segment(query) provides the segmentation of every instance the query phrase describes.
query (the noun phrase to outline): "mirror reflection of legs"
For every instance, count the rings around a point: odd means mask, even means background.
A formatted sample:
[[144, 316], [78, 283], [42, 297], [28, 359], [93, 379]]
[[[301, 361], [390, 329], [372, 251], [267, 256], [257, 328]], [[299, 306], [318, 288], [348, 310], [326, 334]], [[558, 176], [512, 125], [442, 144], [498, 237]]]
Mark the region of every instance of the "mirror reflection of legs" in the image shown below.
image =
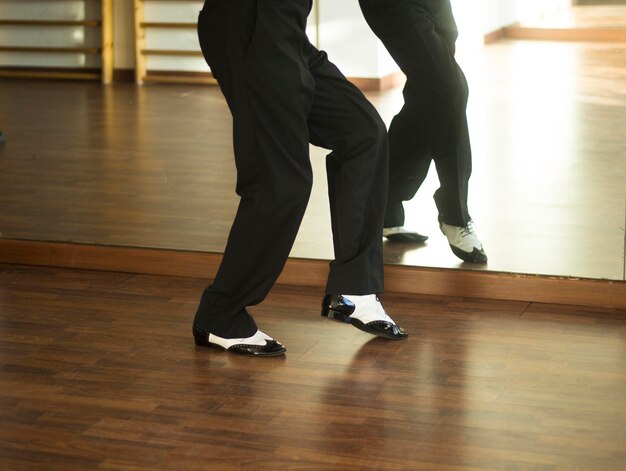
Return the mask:
[[426, 236], [406, 229], [403, 202], [413, 198], [426, 177], [432, 160], [434, 160], [440, 185], [434, 195], [437, 208], [439, 225], [454, 254], [464, 261], [474, 263], [487, 263], [487, 257], [468, 209], [468, 188], [472, 165], [471, 147], [466, 112], [468, 93], [468, 85], [464, 74], [455, 59], [455, 44], [458, 33], [450, 2], [398, 1], [378, 2], [374, 0], [360, 0], [360, 5], [366, 20], [406, 76], [407, 82], [404, 88], [404, 106], [391, 122], [389, 133], [390, 163], [390, 179], [387, 211], [383, 233], [390, 242], [419, 243], [426, 241]]

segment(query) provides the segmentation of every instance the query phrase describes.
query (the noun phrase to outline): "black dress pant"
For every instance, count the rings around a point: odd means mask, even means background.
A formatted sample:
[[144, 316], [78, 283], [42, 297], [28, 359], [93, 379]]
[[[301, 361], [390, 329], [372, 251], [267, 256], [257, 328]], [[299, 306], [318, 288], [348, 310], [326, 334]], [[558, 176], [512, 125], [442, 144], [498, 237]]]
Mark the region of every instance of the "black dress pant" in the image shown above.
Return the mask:
[[306, 19], [310, 10], [310, 0], [207, 0], [199, 17], [198, 30], [202, 51], [228, 103], [233, 119], [234, 149], [237, 172], [237, 193], [241, 199], [216, 278], [204, 292], [195, 319], [197, 325], [219, 336], [230, 338], [250, 336], [258, 329], [245, 307], [257, 304], [264, 299], [282, 270], [293, 244], [309, 199], [312, 183], [312, 172], [309, 156], [309, 142], [332, 151], [326, 159], [335, 258], [331, 265], [326, 293], [370, 294], [383, 291], [382, 230], [387, 194], [388, 170], [388, 146], [385, 126], [377, 112], [358, 89], [351, 84], [328, 59], [326, 55], [312, 46], [305, 33]]
[[463, 226], [470, 220], [467, 203], [469, 178], [471, 173], [471, 150], [466, 113], [468, 86], [464, 74], [454, 58], [457, 30], [449, 0], [359, 0], [365, 19], [407, 77], [407, 81], [403, 92], [405, 103], [401, 110], [394, 118], [389, 128], [390, 176], [389, 192], [384, 227], [403, 226], [405, 217], [402, 202], [412, 199], [426, 177], [432, 160], [434, 160], [440, 183], [440, 187], [434, 196], [441, 220], [447, 224]]

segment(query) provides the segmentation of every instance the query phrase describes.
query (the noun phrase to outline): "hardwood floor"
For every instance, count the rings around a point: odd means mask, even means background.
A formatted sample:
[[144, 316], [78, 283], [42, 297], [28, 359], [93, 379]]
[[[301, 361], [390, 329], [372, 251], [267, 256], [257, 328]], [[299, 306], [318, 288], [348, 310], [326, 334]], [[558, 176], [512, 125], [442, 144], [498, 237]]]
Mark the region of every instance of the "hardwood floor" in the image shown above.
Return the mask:
[[[290, 260], [279, 284], [264, 303], [251, 309], [260, 327], [284, 343], [289, 351], [284, 358], [255, 360], [194, 346], [190, 330], [199, 294], [216, 268], [236, 206], [228, 111], [217, 88], [180, 85], [142, 86], [0, 80], [0, 128], [8, 141], [0, 146], [0, 470], [433, 470], [572, 470], [623, 471], [626, 467], [626, 309], [605, 306], [625, 306], [626, 130], [626, 46], [622, 43], [602, 44], [503, 41], [460, 57], [471, 86], [469, 114], [475, 158], [470, 203], [491, 260], [487, 267], [466, 266], [453, 257], [437, 227], [431, 195], [438, 183], [433, 172], [408, 208], [408, 225], [432, 236], [425, 246], [385, 245], [387, 289], [403, 292], [382, 296], [388, 312], [411, 333], [405, 342], [388, 342], [320, 317], [319, 308], [331, 246], [322, 149], [310, 148], [316, 180], [311, 202]], [[588, 41], [620, 37], [621, 31], [606, 33], [606, 17], [570, 16], [587, 30]], [[387, 123], [398, 110], [401, 90], [368, 94]], [[534, 303], [527, 300], [586, 301], [595, 307]], [[52, 268], [56, 266], [98, 267], [108, 272]], [[419, 292], [456, 293], [470, 298], [410, 294]]]
[[[453, 255], [438, 227], [432, 195], [438, 184], [433, 171], [417, 195], [407, 206], [407, 225], [431, 237], [426, 244], [410, 246], [385, 244], [385, 259], [387, 264], [601, 279], [624, 280], [626, 176], [626, 96], [621, 92], [626, 86], [626, 48], [624, 44], [557, 43], [530, 41], [502, 41], [460, 58], [471, 85], [469, 112], [475, 165], [470, 188], [470, 208], [490, 258], [488, 266], [467, 266]], [[153, 85], [142, 87], [124, 84], [105, 87], [95, 84], [4, 80], [0, 82], [0, 126], [8, 140], [0, 149], [0, 239], [15, 239], [212, 252], [222, 252], [237, 205], [228, 110], [218, 88], [187, 85]], [[323, 149], [311, 148], [315, 182], [310, 203], [291, 257], [324, 260], [333, 259]], [[367, 94], [388, 123], [401, 105], [401, 90]]]
[[253, 311], [259, 325], [288, 346], [285, 358], [255, 360], [194, 346], [189, 328], [199, 294], [207, 281], [199, 279], [0, 265], [0, 469], [13, 470], [297, 469], [326, 470], [623, 470], [626, 466], [626, 310], [438, 297], [384, 296], [387, 311], [411, 332], [407, 341], [391, 342], [373, 338], [351, 327], [323, 319], [319, 314], [320, 291], [280, 288]]
[[522, 23], [522, 26], [552, 28], [562, 28], [580, 30], [592, 28], [605, 29], [626, 29], [626, 4], [622, 1], [623, 5], [587, 5], [575, 6], [565, 9], [554, 15]]

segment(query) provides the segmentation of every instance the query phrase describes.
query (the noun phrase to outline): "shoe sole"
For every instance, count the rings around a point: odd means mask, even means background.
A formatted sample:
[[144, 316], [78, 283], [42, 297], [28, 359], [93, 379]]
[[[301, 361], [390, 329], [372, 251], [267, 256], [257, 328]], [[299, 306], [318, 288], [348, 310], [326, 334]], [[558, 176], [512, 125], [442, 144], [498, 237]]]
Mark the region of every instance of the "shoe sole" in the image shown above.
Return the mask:
[[456, 256], [466, 262], [480, 264], [487, 263], [488, 259], [486, 255], [482, 252], [476, 249], [473, 250], [473, 252], [466, 252], [450, 244], [451, 249]]
[[350, 324], [354, 327], [371, 335], [391, 340], [403, 340], [407, 338], [408, 334], [402, 337], [386, 335], [382, 332], [376, 330], [359, 320], [333, 310], [325, 308], [322, 308], [321, 316], [338, 322]]
[[233, 350], [225, 348], [220, 345], [210, 342], [202, 337], [194, 336], [195, 345], [200, 347], [211, 348], [236, 354], [241, 356], [256, 357], [271, 357], [283, 355], [286, 353], [286, 348], [272, 352], [254, 353], [246, 353]]
[[401, 244], [422, 244], [428, 240], [428, 236], [423, 235], [416, 233], [399, 233], [397, 234], [390, 234], [382, 237], [384, 237], [390, 242]]
[[368, 326], [368, 325], [357, 319], [351, 319], [351, 325], [360, 330], [367, 333], [378, 337], [383, 338], [390, 340], [403, 340], [408, 337], [408, 333], [404, 336], [400, 337], [396, 336], [387, 335]]

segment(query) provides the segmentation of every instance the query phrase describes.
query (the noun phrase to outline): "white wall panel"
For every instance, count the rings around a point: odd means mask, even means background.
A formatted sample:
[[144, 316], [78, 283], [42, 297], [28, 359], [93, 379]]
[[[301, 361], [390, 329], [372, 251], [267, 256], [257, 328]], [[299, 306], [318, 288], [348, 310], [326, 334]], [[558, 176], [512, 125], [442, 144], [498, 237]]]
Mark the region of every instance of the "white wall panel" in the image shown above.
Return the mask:
[[39, 19], [68, 19], [81, 20], [86, 18], [93, 19], [99, 19], [101, 15], [100, 1], [66, 0], [52, 1], [38, 0], [0, 0], [0, 17], [4, 18]]
[[148, 70], [169, 71], [200, 72], [208, 72], [209, 70], [207, 65], [203, 58], [170, 56], [149, 56], [147, 62]]
[[202, 7], [203, 2], [172, 2], [160, 1], [158, 2], [146, 2], [144, 16], [145, 21], [152, 22], [168, 21], [171, 22], [197, 22], [198, 14]]
[[39, 54], [32, 53], [24, 54], [26, 53], [3, 52], [0, 56], [0, 66], [29, 67], [37, 66], [40, 67], [59, 67], [80, 68], [84, 67], [89, 68], [99, 68], [101, 65], [101, 60], [99, 56], [86, 55], [82, 54], [53, 53]]
[[[0, 45], [12, 47], [90, 47], [99, 48], [102, 42], [101, 29], [97, 27], [71, 26], [19, 26], [1, 25], [0, 30]], [[0, 18], [20, 20], [70, 20], [74, 21], [93, 20], [100, 20], [102, 15], [102, 2], [94, 0], [61, 0], [57, 1], [31, 0], [0, 0]], [[82, 54], [16, 52], [0, 51], [0, 66], [33, 67], [80, 67], [97, 68], [101, 66], [101, 57]]]

